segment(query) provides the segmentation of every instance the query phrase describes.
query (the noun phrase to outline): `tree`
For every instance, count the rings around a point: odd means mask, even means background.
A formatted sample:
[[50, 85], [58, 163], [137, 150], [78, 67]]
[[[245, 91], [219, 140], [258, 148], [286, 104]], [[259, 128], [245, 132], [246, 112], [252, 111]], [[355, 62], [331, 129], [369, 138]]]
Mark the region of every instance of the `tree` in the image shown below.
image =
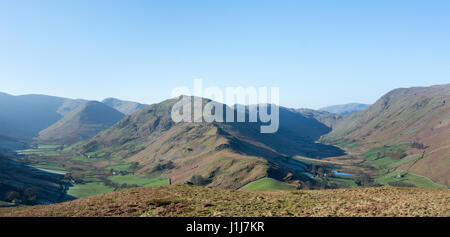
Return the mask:
[[134, 172], [135, 171], [139, 168], [139, 163], [137, 162], [132, 162], [129, 168], [130, 170]]
[[37, 199], [37, 193], [35, 189], [31, 187], [30, 187], [26, 189], [25, 188], [24, 194], [24, 198], [26, 203], [31, 204], [32, 204], [36, 203]]
[[317, 165], [313, 164], [311, 166], [311, 171], [312, 175], [316, 175], [316, 166]]
[[19, 200], [20, 198], [20, 194], [16, 191], [11, 191], [7, 193], [6, 196], [6, 200], [11, 202], [15, 202]]
[[319, 176], [319, 177], [323, 177], [325, 172], [323, 171], [325, 170], [321, 167], [320, 166], [317, 172]]
[[371, 186], [373, 183], [373, 181], [369, 175], [365, 174], [362, 175], [356, 178], [355, 183], [359, 185], [360, 186]]
[[202, 186], [209, 184], [211, 182], [210, 180], [205, 178], [200, 175], [193, 175], [190, 181], [195, 185]]

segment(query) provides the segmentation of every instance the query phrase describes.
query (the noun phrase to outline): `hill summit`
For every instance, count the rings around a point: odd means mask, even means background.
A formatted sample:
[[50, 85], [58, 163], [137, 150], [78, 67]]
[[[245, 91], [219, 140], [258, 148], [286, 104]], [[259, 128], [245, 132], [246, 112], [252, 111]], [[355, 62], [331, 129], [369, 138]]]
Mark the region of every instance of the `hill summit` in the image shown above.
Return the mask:
[[113, 125], [126, 116], [122, 113], [100, 102], [94, 101], [89, 101], [68, 114], [60, 120], [49, 127], [43, 130], [39, 134], [38, 141], [41, 142], [48, 143], [69, 144], [90, 138], [96, 135], [101, 131]]
[[148, 105], [138, 103], [136, 102], [120, 100], [115, 98], [109, 98], [105, 99], [101, 102], [117, 110], [126, 115], [132, 114], [133, 113], [143, 108]]

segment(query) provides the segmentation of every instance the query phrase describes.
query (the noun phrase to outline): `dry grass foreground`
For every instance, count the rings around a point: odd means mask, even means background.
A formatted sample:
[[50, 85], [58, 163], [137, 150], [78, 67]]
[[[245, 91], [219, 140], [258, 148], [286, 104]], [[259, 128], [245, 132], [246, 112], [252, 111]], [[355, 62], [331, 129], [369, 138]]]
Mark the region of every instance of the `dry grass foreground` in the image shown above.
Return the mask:
[[190, 217], [211, 216], [225, 216], [229, 217], [242, 216], [344, 216], [450, 216], [450, 190], [432, 190], [412, 188], [383, 187], [324, 190], [256, 192], [229, 190], [182, 185], [173, 185], [143, 188], [134, 188], [53, 205], [41, 206], [8, 208], [1, 210], [0, 216], [64, 216], [69, 217], [92, 216], [186, 216]]

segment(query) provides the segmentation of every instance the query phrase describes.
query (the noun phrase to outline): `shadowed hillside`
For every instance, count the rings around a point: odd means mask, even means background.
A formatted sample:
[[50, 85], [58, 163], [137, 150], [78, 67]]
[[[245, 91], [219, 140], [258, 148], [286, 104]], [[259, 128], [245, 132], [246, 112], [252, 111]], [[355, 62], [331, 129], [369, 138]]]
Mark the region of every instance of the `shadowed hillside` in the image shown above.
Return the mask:
[[99, 132], [113, 125], [125, 116], [125, 115], [114, 109], [107, 106], [102, 103], [94, 101], [91, 101], [84, 104], [73, 111], [51, 126], [43, 130], [39, 133], [38, 142], [43, 143], [70, 144], [93, 137]]
[[328, 112], [327, 111], [311, 110], [313, 109], [300, 108], [295, 110], [300, 113], [304, 116], [309, 118], [313, 118], [319, 121], [332, 129], [336, 126], [337, 123], [345, 117], [345, 116]]
[[[322, 140], [333, 144], [340, 143], [354, 144], [363, 151], [369, 151], [373, 149], [379, 149], [378, 153], [375, 152], [374, 163], [380, 163], [385, 156], [390, 156], [392, 160], [400, 160], [395, 167], [389, 169], [399, 169], [413, 172], [417, 174], [429, 177], [437, 182], [448, 185], [450, 178], [450, 132], [450, 84], [436, 86], [426, 87], [402, 88], [393, 90], [382, 97], [374, 104], [365, 110], [348, 115], [345, 119], [341, 120], [333, 131], [325, 136]], [[409, 144], [406, 148], [398, 149], [396, 155], [393, 150], [390, 154], [386, 153], [388, 146], [397, 144]], [[367, 153], [368, 158], [372, 153]], [[400, 152], [404, 149], [404, 154]]]
[[17, 198], [21, 203], [28, 204], [42, 203], [46, 204], [61, 201], [64, 196], [65, 184], [62, 180], [64, 175], [51, 173], [31, 167], [15, 161], [4, 155], [0, 154], [0, 201], [9, 201], [12, 192], [17, 193], [11, 196]]
[[86, 102], [85, 100], [76, 100], [64, 98], [42, 95], [28, 95], [14, 96], [3, 93], [0, 93], [0, 134], [11, 137], [20, 138], [32, 138], [38, 136], [39, 131], [43, 130], [59, 120], [65, 115], [77, 108], [80, 105]]

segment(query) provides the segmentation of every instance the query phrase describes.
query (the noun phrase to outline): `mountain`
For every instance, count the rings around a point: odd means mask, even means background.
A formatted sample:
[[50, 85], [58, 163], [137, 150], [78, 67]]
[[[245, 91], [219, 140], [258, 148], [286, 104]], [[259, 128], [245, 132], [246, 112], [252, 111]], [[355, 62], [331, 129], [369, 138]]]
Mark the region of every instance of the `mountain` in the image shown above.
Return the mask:
[[76, 100], [51, 96], [41, 95], [26, 95], [14, 96], [0, 92], [0, 134], [5, 136], [17, 138], [27, 138], [29, 139], [38, 136], [39, 131], [43, 130], [59, 120], [64, 116], [85, 102], [84, 100]]
[[[211, 123], [204, 122], [194, 123], [185, 122], [177, 123], [173, 122], [170, 113], [174, 104], [178, 102], [179, 98], [175, 98], [156, 104], [150, 105], [133, 114], [128, 116], [113, 126], [101, 132], [93, 138], [78, 146], [78, 152], [89, 155], [96, 158], [96, 154], [100, 154], [97, 158], [107, 158], [121, 159], [128, 162], [139, 162], [135, 175], [148, 176], [169, 176], [174, 183], [181, 183], [194, 179], [203, 185], [231, 188], [238, 188], [252, 181], [267, 176], [278, 179], [311, 180], [305, 173], [310, 167], [306, 164], [288, 157], [299, 155], [309, 157], [324, 157], [342, 155], [343, 151], [337, 147], [320, 144], [315, 142], [320, 136], [328, 133], [331, 129], [313, 118], [307, 118], [294, 110], [280, 107], [280, 124], [278, 132], [271, 134], [260, 134], [260, 123], [221, 123], [217, 122]], [[203, 98], [203, 105], [212, 101]], [[246, 113], [253, 108], [247, 106]]]
[[108, 98], [101, 101], [105, 104], [117, 110], [126, 115], [132, 114], [133, 113], [143, 108], [148, 105], [146, 105], [135, 102], [121, 100], [114, 98]]
[[69, 144], [93, 137], [99, 132], [113, 125], [126, 116], [118, 111], [100, 102], [93, 101], [89, 101], [77, 108], [49, 127], [41, 131], [37, 139], [40, 143], [57, 144]]
[[286, 217], [327, 217], [331, 216], [348, 217], [364, 216], [369, 217], [377, 216], [382, 217], [407, 216], [411, 217], [424, 216], [450, 216], [448, 201], [450, 194], [447, 190], [429, 190], [425, 189], [385, 187], [350, 189], [281, 191], [271, 192], [256, 192], [229, 190], [182, 185], [164, 186], [126, 189], [115, 192], [52, 205], [43, 205], [24, 208], [17, 207], [0, 210], [0, 216], [15, 217], [107, 217], [115, 216], [142, 217], [265, 217], [271, 216]]
[[329, 106], [319, 109], [321, 111], [325, 111], [331, 113], [342, 115], [348, 114], [359, 111], [363, 110], [371, 105], [356, 103], [347, 103], [349, 104], [337, 105]]
[[[344, 119], [340, 121], [332, 132], [324, 136], [322, 140], [331, 144], [353, 144], [363, 151], [373, 151], [375, 157], [370, 158], [375, 164], [389, 172], [402, 170], [431, 178], [435, 182], [448, 185], [450, 178], [450, 130], [450, 84], [427, 87], [417, 87], [396, 89], [383, 96], [374, 104], [364, 110], [350, 114]], [[393, 144], [400, 148], [393, 151]], [[391, 165], [382, 165], [381, 159], [385, 162]], [[371, 153], [366, 153], [366, 157], [371, 157]], [[385, 159], [386, 155], [392, 159]]]

